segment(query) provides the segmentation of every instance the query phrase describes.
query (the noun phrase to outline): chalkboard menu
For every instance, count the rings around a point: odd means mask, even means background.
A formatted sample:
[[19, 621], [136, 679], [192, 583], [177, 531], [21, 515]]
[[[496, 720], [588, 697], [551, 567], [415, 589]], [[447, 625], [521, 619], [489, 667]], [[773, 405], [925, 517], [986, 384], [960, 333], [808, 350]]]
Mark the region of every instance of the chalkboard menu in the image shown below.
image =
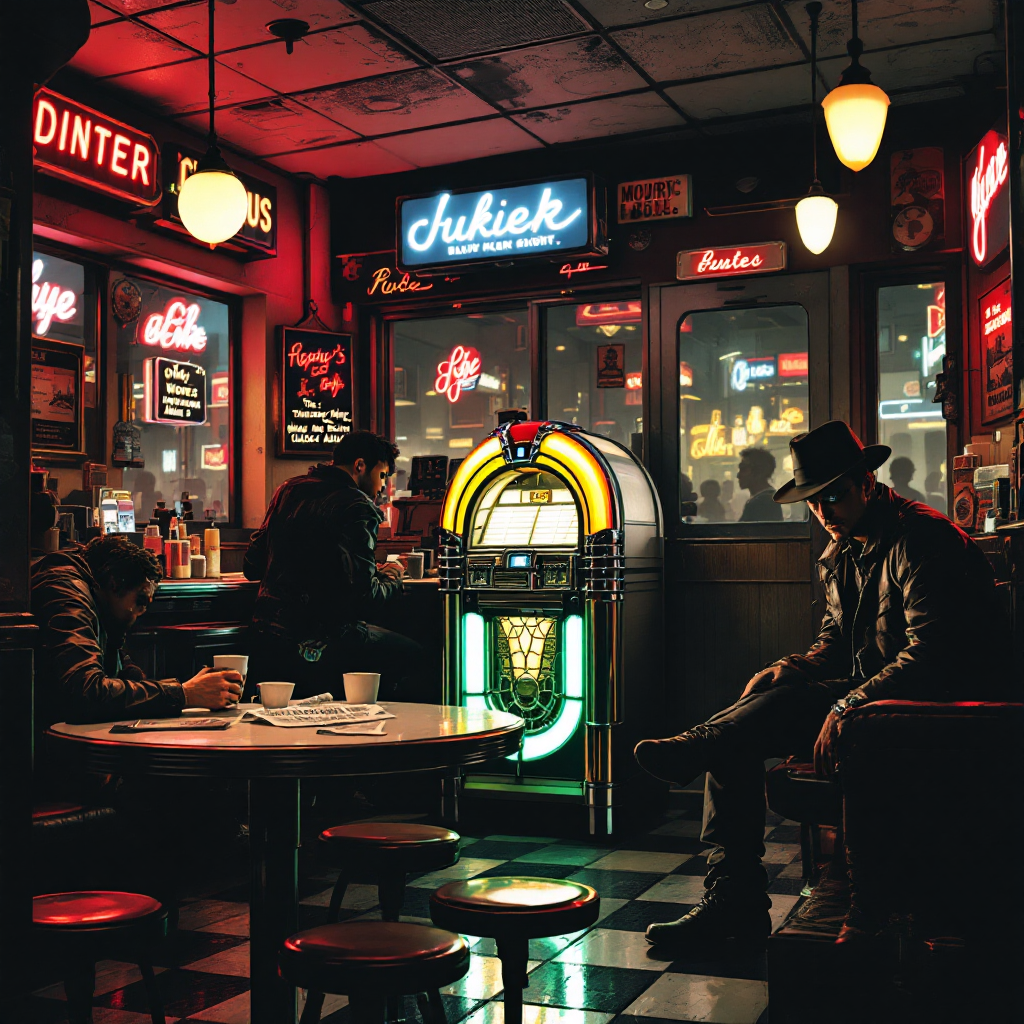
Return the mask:
[[352, 336], [301, 328], [282, 328], [280, 386], [281, 401], [278, 455], [307, 458], [329, 455], [334, 447], [353, 427]]

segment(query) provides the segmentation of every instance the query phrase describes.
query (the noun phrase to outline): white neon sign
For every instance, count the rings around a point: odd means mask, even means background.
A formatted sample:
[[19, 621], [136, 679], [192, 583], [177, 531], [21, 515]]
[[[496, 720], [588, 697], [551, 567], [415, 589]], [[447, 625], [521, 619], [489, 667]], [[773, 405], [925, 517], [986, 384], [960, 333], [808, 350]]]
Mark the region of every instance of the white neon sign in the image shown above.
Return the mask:
[[198, 325], [201, 309], [198, 303], [188, 303], [181, 299], [173, 299], [166, 307], [164, 312], [151, 314], [144, 323], [142, 332], [144, 344], [179, 351], [188, 351], [201, 352], [205, 350], [208, 339], [204, 328]]
[[40, 280], [44, 269], [44, 260], [34, 259], [32, 265], [32, 313], [34, 320], [34, 333], [38, 336], [46, 336], [54, 319], [63, 322], [73, 319], [77, 313], [77, 295], [73, 290], [63, 289], [58, 285]]

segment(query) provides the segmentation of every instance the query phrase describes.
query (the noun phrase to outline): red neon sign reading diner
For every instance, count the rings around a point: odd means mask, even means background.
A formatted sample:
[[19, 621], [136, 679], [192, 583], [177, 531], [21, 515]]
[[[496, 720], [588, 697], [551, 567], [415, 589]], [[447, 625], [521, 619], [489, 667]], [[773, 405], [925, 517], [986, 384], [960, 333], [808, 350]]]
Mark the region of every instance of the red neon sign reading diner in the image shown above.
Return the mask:
[[147, 317], [142, 326], [142, 343], [163, 349], [200, 352], [204, 351], [207, 345], [207, 336], [204, 328], [197, 324], [202, 310], [197, 303], [187, 303], [184, 299], [177, 298], [168, 303], [163, 313], [154, 313]]
[[1009, 239], [1009, 213], [1007, 183], [1009, 170], [1007, 138], [990, 130], [968, 157], [967, 167], [970, 174], [969, 191], [969, 212], [971, 223], [971, 253], [976, 265], [983, 266], [1004, 249]]
[[691, 280], [772, 272], [786, 269], [786, 244], [780, 241], [727, 247], [716, 249], [708, 248], [681, 252], [677, 254], [677, 280]]
[[472, 347], [458, 345], [453, 348], [448, 360], [438, 364], [434, 389], [439, 394], [444, 394], [450, 403], [457, 403], [463, 391], [474, 390], [481, 376], [481, 357], [479, 352]]
[[39, 170], [132, 203], [152, 205], [160, 200], [159, 150], [153, 137], [45, 88], [36, 92], [33, 123], [34, 163]]

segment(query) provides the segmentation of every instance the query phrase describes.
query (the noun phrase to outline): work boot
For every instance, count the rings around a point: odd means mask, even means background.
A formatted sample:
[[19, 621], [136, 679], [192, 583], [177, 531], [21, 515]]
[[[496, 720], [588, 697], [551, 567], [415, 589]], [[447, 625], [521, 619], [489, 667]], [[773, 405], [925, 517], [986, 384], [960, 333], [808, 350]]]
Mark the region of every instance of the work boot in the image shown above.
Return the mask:
[[756, 892], [739, 894], [714, 887], [706, 891], [699, 904], [677, 921], [649, 924], [645, 937], [650, 944], [683, 945], [697, 948], [731, 939], [746, 942], [763, 942], [772, 931], [769, 910], [770, 902], [765, 894]]
[[711, 769], [712, 756], [716, 758], [722, 754], [720, 749], [723, 726], [702, 724], [674, 737], [641, 741], [635, 746], [634, 755], [639, 765], [650, 774], [661, 780], [682, 785]]

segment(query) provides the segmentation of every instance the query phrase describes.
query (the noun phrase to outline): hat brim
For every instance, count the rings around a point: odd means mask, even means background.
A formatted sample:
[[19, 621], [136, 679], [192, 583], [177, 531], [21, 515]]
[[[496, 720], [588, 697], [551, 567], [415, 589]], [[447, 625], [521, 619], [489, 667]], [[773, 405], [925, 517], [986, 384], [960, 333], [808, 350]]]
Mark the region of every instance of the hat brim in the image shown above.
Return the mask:
[[877, 444], [865, 446], [861, 454], [853, 464], [844, 468], [828, 479], [820, 480], [797, 486], [795, 479], [789, 481], [777, 490], [773, 496], [774, 501], [779, 504], [800, 502], [807, 499], [854, 470], [874, 470], [883, 464], [892, 454], [892, 448], [886, 445]]

